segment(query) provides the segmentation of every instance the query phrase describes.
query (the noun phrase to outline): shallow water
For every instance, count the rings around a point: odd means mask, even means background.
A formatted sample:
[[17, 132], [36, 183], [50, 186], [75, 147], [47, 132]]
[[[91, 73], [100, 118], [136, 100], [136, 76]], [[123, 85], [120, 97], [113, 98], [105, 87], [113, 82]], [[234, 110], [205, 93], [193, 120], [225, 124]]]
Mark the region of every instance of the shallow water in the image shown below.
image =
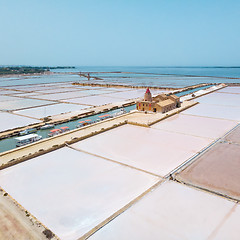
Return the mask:
[[[68, 126], [70, 130], [76, 129], [76, 124], [77, 126], [79, 121], [83, 121], [87, 119], [92, 119], [90, 120], [95, 121], [99, 118], [97, 117], [100, 116], [104, 114], [111, 114], [115, 113], [119, 111], [119, 109], [117, 109], [104, 113], [102, 113], [94, 115], [76, 120], [56, 125], [55, 124], [55, 129], [59, 129], [61, 127]], [[13, 137], [1, 140], [0, 141], [0, 152], [2, 152], [13, 149], [16, 147], [16, 143], [15, 138], [18, 136], [15, 136]], [[44, 130], [38, 130], [36, 133], [40, 135], [44, 138], [48, 138], [48, 133], [53, 129], [48, 129]], [[136, 108], [135, 104], [131, 106], [125, 107], [124, 109], [128, 112]], [[38, 122], [37, 120], [34, 122]]]
[[[89, 75], [101, 78], [103, 80], [95, 80], [91, 78], [90, 83], [107, 83], [127, 85], [138, 86], [172, 87], [179, 88], [202, 83], [240, 83], [240, 79], [228, 79], [231, 78], [240, 78], [240, 68], [206, 68], [200, 67], [196, 68], [190, 67], [181, 68], [145, 67], [77, 67], [74, 69], [56, 69], [52, 71], [56, 73], [71, 72], [94, 72]], [[85, 82], [89, 82], [85, 77], [81, 77], [78, 75], [57, 74], [55, 75], [46, 75], [29, 77], [11, 78], [0, 78], [0, 87], [1, 87], [37, 84], [43, 84], [59, 82], [74, 82], [78, 81]], [[110, 71], [118, 71], [118, 73], [114, 73]]]
[[126, 67], [112, 66], [107, 66], [103, 67], [99, 66], [78, 66], [74, 69], [54, 69], [51, 71], [56, 72], [80, 72], [78, 71], [85, 72], [112, 72], [114, 71], [129, 72], [144, 73], [163, 74], [186, 75], [203, 76], [228, 77], [239, 77], [240, 79], [240, 67], [160, 67], [154, 66], [156, 67], [150, 66], [130, 66]]
[[54, 83], [61, 82], [72, 82], [80, 80], [82, 78], [78, 75], [41, 75], [43, 76], [31, 77], [26, 78], [20, 77], [18, 79], [14, 79], [6, 81], [4, 77], [4, 79], [0, 78], [0, 87], [17, 86], [23, 85], [40, 84]]
[[210, 85], [196, 88], [189, 90], [188, 90], [178, 93], [175, 94], [176, 96], [181, 97], [181, 96], [189, 94], [200, 90], [206, 89], [212, 86], [213, 85], [208, 86]]

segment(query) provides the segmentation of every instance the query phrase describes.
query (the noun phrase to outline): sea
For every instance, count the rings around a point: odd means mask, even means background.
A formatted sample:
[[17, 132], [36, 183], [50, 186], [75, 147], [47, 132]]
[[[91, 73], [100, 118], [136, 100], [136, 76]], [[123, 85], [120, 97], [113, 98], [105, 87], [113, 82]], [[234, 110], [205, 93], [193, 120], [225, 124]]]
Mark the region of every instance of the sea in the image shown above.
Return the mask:
[[240, 83], [240, 67], [155, 67], [143, 66], [135, 67], [127, 66], [129, 67], [115, 66], [104, 67], [94, 66], [78, 66], [73, 69], [55, 69], [51, 71], [58, 72], [75, 72], [90, 73], [90, 76], [100, 78], [98, 80], [91, 79], [92, 82], [100, 83], [119, 84], [123, 85], [140, 86], [165, 87], [180, 88], [194, 85], [202, 83]]
[[[103, 84], [123, 85], [132, 86], [160, 87], [167, 88], [181, 88], [204, 83], [210, 84], [225, 83], [240, 83], [240, 67], [150, 67], [144, 66], [140, 67], [123, 67], [111, 66], [107, 67], [91, 66], [78, 66], [74, 68], [52, 69], [51, 71], [55, 73], [54, 75], [49, 74], [28, 76], [0, 77], [0, 88], [8, 87], [12, 88], [36, 84], [49, 84], [69, 82], [83, 82]], [[85, 77], [80, 77], [79, 72], [86, 74], [90, 73], [90, 81]], [[77, 74], [66, 74], [71, 72], [75, 73]]]
[[73, 69], [55, 69], [51, 71], [58, 72], [127, 72], [160, 74], [181, 75], [194, 76], [204, 76], [219, 77], [240, 78], [240, 66], [238, 67], [163, 67], [143, 66], [77, 66]]

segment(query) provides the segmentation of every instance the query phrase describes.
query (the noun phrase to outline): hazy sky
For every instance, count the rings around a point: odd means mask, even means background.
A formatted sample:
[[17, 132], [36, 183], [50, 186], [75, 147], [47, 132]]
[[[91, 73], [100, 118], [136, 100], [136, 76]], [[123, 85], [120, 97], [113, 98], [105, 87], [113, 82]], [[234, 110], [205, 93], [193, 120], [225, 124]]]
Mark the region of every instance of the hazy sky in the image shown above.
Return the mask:
[[90, 65], [104, 66], [111, 65], [115, 66], [138, 65], [170, 66], [203, 65], [240, 65], [240, 0], [125, 0], [0, 0], [0, 65], [81, 65], [86, 66]]

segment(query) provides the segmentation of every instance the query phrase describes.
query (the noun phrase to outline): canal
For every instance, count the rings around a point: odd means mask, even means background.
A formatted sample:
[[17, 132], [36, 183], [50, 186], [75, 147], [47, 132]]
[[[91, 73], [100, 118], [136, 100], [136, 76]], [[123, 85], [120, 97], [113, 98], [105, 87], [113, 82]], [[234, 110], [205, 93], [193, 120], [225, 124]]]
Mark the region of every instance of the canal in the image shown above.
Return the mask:
[[193, 89], [183, 91], [183, 92], [176, 93], [175, 95], [179, 97], [182, 97], [183, 96], [197, 91], [206, 89], [213, 86], [214, 85], [206, 85], [208, 86], [204, 86]]
[[[51, 129], [41, 130], [39, 130], [35, 133], [37, 134], [41, 136], [42, 136], [43, 139], [49, 137], [48, 135], [50, 131], [51, 130], [55, 129], [59, 129], [61, 127], [65, 127], [65, 126], [69, 127], [70, 130], [76, 129], [76, 125], [77, 126], [79, 121], [83, 121], [89, 119], [93, 120], [91, 121], [96, 121], [101, 115], [108, 114], [110, 115], [116, 113], [120, 111], [120, 109], [116, 109], [107, 112], [96, 114], [91, 116], [85, 117], [75, 120], [73, 120], [68, 122], [55, 125], [55, 127]], [[19, 136], [15, 136], [13, 137], [12, 137], [0, 140], [0, 153], [3, 152], [16, 148], [16, 142], [15, 138]], [[126, 112], [130, 112], [131, 110], [136, 109], [136, 105], [135, 104], [133, 105], [122, 108], [124, 108]]]
[[[91, 121], [95, 121], [100, 118], [98, 117], [105, 114], [113, 114], [120, 111], [119, 109], [115, 109], [104, 113], [97, 114], [90, 116], [82, 118], [75, 120], [70, 121], [65, 123], [55, 125], [55, 127], [51, 129], [41, 130], [39, 130], [35, 133], [37, 134], [41, 136], [42, 136], [43, 139], [49, 137], [48, 135], [50, 131], [51, 130], [55, 129], [59, 129], [61, 127], [65, 127], [65, 126], [69, 127], [70, 130], [76, 129], [76, 125], [77, 126], [79, 121], [83, 121], [89, 119], [93, 120]], [[0, 153], [3, 152], [16, 148], [16, 142], [15, 138], [18, 136], [13, 136], [15, 137], [12, 137], [0, 140]], [[187, 94], [188, 94], [201, 90], [202, 90], [210, 87], [214, 85], [207, 85], [209, 86], [204, 86], [189, 90], [186, 90], [182, 92], [174, 94], [180, 97]], [[130, 112], [131, 110], [136, 109], [136, 105], [135, 104], [124, 108], [126, 112]]]

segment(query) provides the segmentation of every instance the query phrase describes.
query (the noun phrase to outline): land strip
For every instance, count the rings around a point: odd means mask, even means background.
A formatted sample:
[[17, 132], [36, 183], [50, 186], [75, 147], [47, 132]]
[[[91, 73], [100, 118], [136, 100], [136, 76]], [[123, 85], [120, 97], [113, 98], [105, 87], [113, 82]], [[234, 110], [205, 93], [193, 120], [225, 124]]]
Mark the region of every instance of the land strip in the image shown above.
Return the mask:
[[188, 101], [183, 103], [181, 107], [168, 112], [163, 114], [161, 113], [154, 114], [150, 113], [147, 114], [143, 112], [131, 112], [112, 119], [105, 120], [82, 128], [73, 130], [69, 132], [45, 139], [35, 143], [1, 153], [0, 154], [0, 169], [2, 169], [32, 158], [64, 146], [66, 143], [70, 144], [84, 139], [92, 136], [106, 131], [116, 127], [127, 123], [141, 126], [148, 127], [153, 124], [164, 119], [180, 112], [198, 103], [196, 102]]
[[[142, 89], [148, 87], [150, 86], [132, 86], [120, 84], [114, 84], [110, 83], [110, 84], [105, 83], [101, 83], [83, 82], [85, 83], [79, 82], [74, 82], [73, 85], [85, 86], [98, 87], [104, 87], [109, 88], [113, 87], [122, 88]], [[174, 90], [177, 90], [173, 92], [175, 93], [178, 93], [184, 91], [194, 89], [200, 87], [211, 85], [215, 85], [211, 83], [209, 84], [202, 83], [204, 84], [199, 84], [182, 88], [177, 88], [159, 87], [151, 86], [151, 89], [165, 90], [169, 91]]]
[[17, 239], [20, 240], [43, 240], [50, 239], [55, 240], [59, 239], [55, 234], [41, 223], [15, 200], [6, 192], [0, 187], [0, 239], [4, 239], [13, 240]]

